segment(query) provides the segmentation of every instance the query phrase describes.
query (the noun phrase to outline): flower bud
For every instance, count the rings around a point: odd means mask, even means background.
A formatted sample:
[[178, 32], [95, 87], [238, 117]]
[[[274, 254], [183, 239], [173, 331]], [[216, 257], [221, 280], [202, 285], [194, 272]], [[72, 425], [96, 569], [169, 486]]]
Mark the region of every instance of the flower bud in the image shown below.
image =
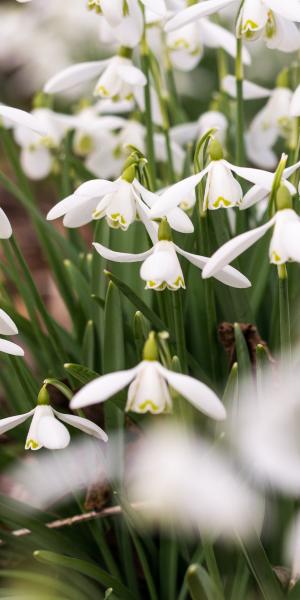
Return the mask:
[[143, 353], [143, 360], [152, 361], [157, 361], [158, 359], [158, 349], [157, 344], [155, 338], [155, 332], [151, 331], [149, 335], [147, 340], [144, 346]]
[[224, 156], [223, 151], [222, 145], [220, 143], [217, 139], [212, 139], [209, 145], [209, 154], [212, 161], [217, 161], [223, 159]]

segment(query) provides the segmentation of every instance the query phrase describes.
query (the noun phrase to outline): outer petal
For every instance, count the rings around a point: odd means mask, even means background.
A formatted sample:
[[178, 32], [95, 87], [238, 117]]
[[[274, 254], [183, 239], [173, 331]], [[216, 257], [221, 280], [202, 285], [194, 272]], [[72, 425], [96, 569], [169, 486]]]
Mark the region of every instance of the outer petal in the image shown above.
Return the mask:
[[214, 253], [203, 270], [202, 278], [207, 278], [213, 276], [251, 246], [266, 233], [266, 231], [272, 227], [275, 222], [275, 217], [266, 224], [257, 228], [237, 236], [226, 243]]
[[104, 258], [111, 261], [118, 262], [137, 262], [144, 261], [147, 257], [151, 255], [153, 250], [152, 248], [145, 252], [136, 254], [128, 253], [117, 252], [109, 249], [99, 243], [92, 243], [98, 253]]
[[10, 223], [4, 211], [0, 207], [0, 239], [7, 239], [11, 237], [12, 233], [12, 228]]
[[82, 198], [78, 205], [71, 210], [64, 216], [63, 223], [65, 227], [71, 228], [75, 228], [80, 227], [92, 221], [93, 219], [93, 211], [95, 210], [98, 203], [98, 198]]
[[48, 212], [47, 216], [47, 220], [54, 220], [65, 215], [68, 211], [74, 209], [74, 206], [76, 206], [75, 202], [75, 198], [74, 194], [71, 194], [71, 195], [67, 197], [59, 202]]
[[0, 435], [4, 434], [7, 431], [17, 426], [22, 423], [34, 414], [35, 410], [36, 409], [34, 409], [24, 414], [8, 417], [0, 420]]
[[66, 68], [55, 75], [45, 84], [44, 89], [45, 92], [50, 94], [64, 91], [72, 87], [90, 80], [99, 75], [110, 62], [110, 58], [105, 60], [79, 63]]
[[200, 173], [191, 176], [173, 185], [166, 190], [160, 197], [149, 213], [150, 218], [156, 218], [161, 217], [167, 215], [169, 211], [179, 205], [182, 200], [187, 195], [196, 187], [207, 173], [209, 169], [208, 167]]
[[54, 415], [48, 416], [43, 416], [38, 420], [36, 433], [38, 442], [41, 446], [51, 450], [57, 450], [66, 448], [70, 442], [70, 435], [66, 427], [56, 419]]
[[224, 420], [226, 417], [226, 411], [223, 405], [215, 393], [210, 388], [200, 381], [189, 376], [178, 373], [176, 373], [165, 368], [161, 364], [157, 368], [172, 387], [184, 397], [196, 408], [207, 415], [217, 420]]
[[[215, 279], [229, 286], [242, 289], [246, 288], [251, 287], [251, 282], [241, 273], [236, 269], [230, 266], [226, 266], [223, 268], [214, 275]], [[209, 258], [187, 252], [183, 250], [176, 245], [175, 247], [177, 252], [186, 258], [190, 262], [195, 266], [203, 270], [206, 265], [210, 259]]]
[[128, 370], [113, 372], [102, 376], [92, 381], [81, 389], [78, 393], [76, 393], [71, 401], [70, 406], [72, 410], [99, 403], [104, 401], [114, 395], [129, 384], [134, 378], [138, 372], [140, 365]]
[[[272, 94], [272, 90], [266, 88], [251, 82], [247, 80], [243, 80], [243, 99], [248, 100], [268, 97]], [[223, 78], [222, 83], [222, 89], [229, 95], [234, 98], [236, 98], [236, 77], [232, 75], [228, 75]]]
[[140, 270], [140, 275], [143, 280], [148, 281], [171, 281], [175, 273], [175, 280], [181, 271], [181, 270], [173, 242], [161, 241], [157, 243], [153, 252], [143, 263]]
[[0, 334], [3, 335], [15, 335], [19, 332], [14, 322], [4, 310], [0, 309]]
[[53, 411], [57, 418], [66, 423], [96, 438], [106, 442], [108, 441], [108, 437], [106, 433], [98, 426], [94, 423], [88, 419], [79, 416], [61, 413], [55, 410]]
[[123, 81], [131, 86], [145, 86], [147, 82], [146, 78], [142, 71], [133, 65], [127, 64], [125, 65], [120, 65], [118, 68], [118, 74]]
[[[274, 173], [258, 169], [239, 167], [232, 165], [226, 161], [224, 161], [237, 175], [253, 183], [253, 184], [257, 184], [269, 191], [272, 189], [274, 178]], [[284, 182], [293, 196], [295, 193], [295, 188], [289, 181]]]
[[293, 95], [290, 107], [290, 113], [292, 117], [295, 117], [300, 116], [300, 85], [298, 85]]
[[277, 15], [276, 14], [275, 25], [275, 32], [270, 38], [266, 38], [266, 44], [268, 48], [273, 49], [277, 49], [287, 53], [294, 52], [298, 50], [300, 46], [300, 34], [297, 25], [291, 21]]
[[11, 355], [20, 356], [24, 356], [24, 350], [18, 345], [14, 343], [7, 340], [1, 339], [0, 340], [0, 352], [3, 352]]
[[165, 27], [165, 32], [170, 32], [175, 30], [189, 23], [197, 20], [202, 17], [208, 16], [233, 3], [236, 0], [206, 0], [206, 1], [189, 7], [181, 11], [168, 21]]
[[255, 185], [246, 193], [239, 208], [241, 209], [239, 210], [244, 210], [252, 206], [261, 201], [268, 196], [269, 192], [257, 185]]
[[45, 130], [42, 125], [36, 117], [25, 111], [4, 105], [0, 103], [0, 116], [8, 119], [15, 124], [25, 127], [43, 136], [48, 134]]
[[[224, 49], [230, 55], [235, 58], [236, 54], [236, 37], [231, 33], [224, 28], [206, 19], [202, 19], [199, 23], [203, 39], [203, 42], [206, 46], [215, 48], [220, 47]], [[251, 64], [251, 56], [247, 48], [243, 47], [243, 52], [242, 56], [244, 64], [249, 65]]]
[[52, 156], [50, 152], [45, 146], [40, 146], [32, 150], [29, 148], [23, 148], [20, 157], [22, 168], [26, 175], [32, 180], [37, 181], [43, 179], [49, 175], [51, 171], [53, 160]]
[[300, 22], [300, 4], [299, 0], [289, 0], [286, 2], [282, 2], [282, 0], [265, 0], [265, 3], [269, 8], [283, 17], [291, 21]]
[[172, 229], [181, 233], [192, 233], [194, 230], [194, 226], [191, 220], [187, 214], [180, 208], [176, 207], [169, 212], [167, 216], [168, 222]]

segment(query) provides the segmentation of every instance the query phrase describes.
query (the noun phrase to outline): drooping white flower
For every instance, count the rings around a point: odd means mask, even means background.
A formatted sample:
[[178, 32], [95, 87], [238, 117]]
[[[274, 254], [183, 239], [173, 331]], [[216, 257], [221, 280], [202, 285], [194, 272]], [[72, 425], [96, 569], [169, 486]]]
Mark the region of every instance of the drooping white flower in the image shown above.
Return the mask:
[[113, 34], [115, 38], [121, 45], [132, 48], [136, 47], [140, 41], [143, 33], [143, 15], [138, 0], [114, 0], [114, 3], [109, 0], [89, 0], [88, 5], [89, 8], [95, 8], [100, 11], [101, 14], [105, 21], [106, 27], [111, 28]]
[[67, 130], [72, 128], [75, 124], [72, 116], [60, 114], [45, 108], [41, 108], [32, 110], [32, 116], [40, 125], [40, 129], [47, 133], [42, 136], [30, 130], [22, 124], [15, 126], [13, 131], [15, 140], [21, 148], [20, 159], [23, 170], [30, 179], [37, 180], [47, 177], [51, 171], [53, 164], [53, 151], [58, 148]]
[[85, 418], [69, 414], [64, 414], [57, 411], [47, 404], [38, 404], [34, 409], [24, 414], [5, 418], [0, 420], [0, 435], [10, 430], [24, 422], [31, 417], [32, 418], [25, 445], [25, 450], [38, 450], [44, 447], [51, 450], [58, 450], [67, 447], [70, 441], [70, 435], [67, 428], [60, 422], [62, 421], [102, 441], [107, 441], [107, 436], [103, 430], [94, 423]]
[[[167, 288], [172, 291], [176, 291], [180, 288], [185, 288], [185, 282], [180, 263], [177, 254], [181, 255], [185, 258], [192, 264], [201, 270], [204, 268], [209, 259], [206, 257], [190, 253], [177, 246], [171, 239], [171, 231], [170, 226], [166, 220], [161, 222], [158, 232], [158, 238], [155, 230], [152, 239], [153, 247], [146, 251], [138, 254], [117, 252], [113, 251], [98, 243], [94, 243], [94, 247], [101, 256], [109, 261], [120, 262], [143, 262], [140, 271], [140, 276], [146, 283], [146, 289], [151, 289], [157, 291], [162, 291]], [[249, 287], [250, 281], [235, 269], [231, 268], [221, 269], [215, 274], [215, 278], [225, 284], [233, 287], [242, 288]]]
[[260, 498], [245, 480], [239, 467], [232, 462], [224, 447], [213, 446], [209, 441], [185, 430], [181, 426], [156, 426], [152, 430], [148, 430], [129, 464], [128, 491], [130, 502], [143, 502], [143, 510], [139, 516], [155, 526], [159, 523], [162, 528], [168, 531], [174, 531], [195, 532], [212, 537], [220, 535], [233, 538], [238, 534], [242, 537], [251, 535], [261, 520], [262, 504]]
[[226, 243], [214, 253], [203, 270], [203, 278], [211, 277], [226, 265], [230, 263], [241, 254], [249, 248], [265, 234], [270, 229], [274, 227], [273, 233], [269, 249], [269, 255], [270, 263], [278, 265], [284, 264], [288, 261], [300, 262], [300, 218], [294, 210], [290, 209], [279, 210], [273, 218], [269, 220], [266, 224], [237, 236]]
[[50, 79], [45, 85], [44, 90], [47, 93], [56, 93], [64, 91], [77, 85], [99, 77], [94, 90], [94, 95], [107, 99], [126, 100], [133, 98], [137, 89], [146, 85], [146, 79], [142, 71], [133, 65], [131, 58], [125, 56], [119, 55], [105, 60], [81, 63], [75, 64], [60, 72]]
[[[194, 189], [207, 174], [207, 180], [205, 190], [203, 209], [215, 210], [221, 208], [227, 208], [241, 205], [243, 194], [240, 184], [235, 179], [232, 172], [245, 179], [255, 184], [261, 185], [266, 189], [271, 190], [273, 182], [273, 174], [259, 169], [246, 168], [233, 165], [224, 159], [222, 147], [215, 138], [210, 145], [209, 150], [211, 161], [207, 167], [197, 175], [187, 179], [194, 183], [190, 189]], [[181, 199], [180, 194], [172, 194], [171, 187], [160, 199], [150, 211], [150, 218], [156, 218], [161, 217], [180, 203]], [[178, 186], [178, 191], [182, 190], [185, 184], [183, 180]]]
[[[240, 206], [240, 210], [244, 210], [250, 207], [267, 199], [270, 191], [268, 187], [260, 185], [254, 185], [245, 195]], [[283, 170], [282, 183], [287, 188], [291, 195], [293, 195], [296, 193], [296, 189], [288, 180], [294, 172], [295, 173], [300, 166], [300, 160], [296, 163], [288, 167]], [[281, 160], [285, 160], [288, 156], [283, 154]]]
[[[296, 50], [300, 47], [300, 37], [299, 32], [295, 23], [300, 22], [299, 0], [290, 0], [286, 3], [281, 0], [245, 0], [241, 9], [237, 23], [237, 35], [244, 37], [248, 40], [254, 40], [260, 37], [264, 38], [268, 47], [275, 48], [287, 52], [292, 52]], [[201, 18], [208, 16], [231, 4], [237, 0], [207, 0], [205, 1], [188, 7], [180, 11], [167, 22], [165, 29], [168, 32], [174, 31], [190, 23], [196, 22]]]
[[158, 361], [158, 354], [154, 334], [151, 332], [144, 348], [143, 360], [135, 367], [127, 370], [110, 373], [102, 376], [92, 381], [75, 394], [71, 402], [71, 408], [75, 409], [103, 402], [130, 384], [127, 398], [126, 411], [132, 411], [138, 413], [161, 414], [172, 411], [172, 400], [169, 385], [196, 408], [207, 415], [217, 420], [223, 420], [226, 416], [225, 408], [215, 393], [203, 383], [189, 376], [174, 372], [162, 366]]
[[[10, 336], [18, 334], [18, 330], [14, 322], [4, 310], [0, 308], [0, 335]], [[23, 356], [24, 352], [22, 348], [18, 345], [5, 339], [0, 338], [0, 351], [5, 353], [17, 356]], [[0, 238], [1, 236], [1, 212], [0, 214]]]

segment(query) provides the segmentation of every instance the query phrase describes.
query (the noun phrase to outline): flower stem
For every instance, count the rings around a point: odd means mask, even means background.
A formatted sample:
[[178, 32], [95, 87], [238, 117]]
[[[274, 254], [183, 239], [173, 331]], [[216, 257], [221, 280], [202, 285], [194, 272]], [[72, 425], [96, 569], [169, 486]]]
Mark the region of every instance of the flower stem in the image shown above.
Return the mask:
[[280, 337], [281, 353], [282, 357], [290, 361], [291, 357], [291, 337], [290, 314], [289, 298], [288, 285], [288, 276], [287, 269], [285, 264], [278, 266], [279, 294], [280, 322]]
[[144, 89], [145, 111], [146, 135], [146, 143], [149, 172], [151, 191], [155, 191], [156, 187], [156, 168], [154, 142], [154, 131], [152, 117], [150, 77], [149, 50], [145, 32], [141, 44], [141, 66], [147, 81], [146, 85]]
[[183, 312], [181, 291], [179, 290], [172, 293], [172, 301], [174, 318], [175, 328], [175, 333], [178, 357], [180, 361], [181, 367], [183, 372], [186, 373], [188, 369], [187, 366], [187, 355], [185, 334]]
[[245, 159], [244, 136], [244, 117], [243, 94], [243, 84], [244, 72], [242, 58], [242, 39], [238, 37], [237, 42], [237, 48], [235, 69], [236, 83], [236, 89], [237, 103], [236, 107], [237, 111], [236, 116], [236, 164], [240, 166], [244, 164]]

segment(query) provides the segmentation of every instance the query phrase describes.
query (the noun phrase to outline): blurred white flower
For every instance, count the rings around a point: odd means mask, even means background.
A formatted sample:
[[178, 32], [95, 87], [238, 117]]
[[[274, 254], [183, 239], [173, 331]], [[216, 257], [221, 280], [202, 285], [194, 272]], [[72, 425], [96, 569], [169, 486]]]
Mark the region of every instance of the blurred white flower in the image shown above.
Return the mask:
[[114, 0], [114, 3], [110, 0], [90, 0], [88, 4], [90, 8], [99, 7], [101, 14], [106, 24], [106, 27], [111, 28], [113, 36], [122, 46], [126, 46], [134, 49], [140, 41], [143, 34], [143, 15], [138, 0]]
[[199, 531], [210, 536], [220, 535], [232, 537], [236, 535], [244, 536], [251, 533], [261, 518], [262, 505], [259, 497], [244, 480], [241, 473], [233, 464], [223, 448], [219, 448], [181, 428], [167, 426], [151, 429], [140, 443], [130, 466], [127, 485], [130, 500], [144, 503], [143, 509], [139, 514], [140, 518], [145, 518], [166, 528], [175, 526], [176, 530]]
[[[279, 0], [245, 0], [240, 11], [236, 28], [236, 33], [238, 37], [244, 37], [247, 41], [255, 40], [261, 37], [265, 40], [266, 44], [269, 48], [275, 48], [285, 52], [295, 52], [300, 46], [300, 35], [296, 23], [300, 22], [300, 7], [299, 0], [290, 0], [286, 3]], [[168, 32], [174, 31], [190, 23], [197, 22], [200, 18], [208, 16], [231, 4], [237, 0], [206, 0], [205, 2], [190, 6], [180, 11], [167, 22], [165, 29]]]
[[106, 98], [121, 100], [127, 100], [135, 97], [135, 89], [146, 85], [146, 79], [142, 71], [133, 65], [132, 60], [128, 57], [118, 55], [105, 60], [95, 61], [75, 64], [60, 72], [55, 75], [48, 81], [44, 87], [45, 92], [51, 94], [61, 92], [80, 84], [99, 77], [94, 90], [94, 95]]
[[[10, 336], [18, 334], [18, 330], [14, 322], [4, 310], [0, 309], [0, 335]], [[24, 352], [22, 348], [16, 344], [0, 337], [0, 351], [5, 353], [17, 356], [23, 356]], [[1, 236], [1, 229], [2, 225], [1, 221], [2, 217], [0, 208], [0, 238]]]
[[32, 418], [25, 445], [25, 449], [38, 450], [44, 447], [51, 450], [58, 450], [67, 447], [70, 441], [70, 435], [66, 427], [59, 421], [62, 421], [102, 441], [107, 441], [107, 436], [103, 430], [91, 421], [82, 417], [69, 414], [63, 414], [53, 409], [50, 405], [40, 404], [27, 413], [5, 418], [0, 420], [0, 435], [1, 435], [19, 425], [31, 417]]

